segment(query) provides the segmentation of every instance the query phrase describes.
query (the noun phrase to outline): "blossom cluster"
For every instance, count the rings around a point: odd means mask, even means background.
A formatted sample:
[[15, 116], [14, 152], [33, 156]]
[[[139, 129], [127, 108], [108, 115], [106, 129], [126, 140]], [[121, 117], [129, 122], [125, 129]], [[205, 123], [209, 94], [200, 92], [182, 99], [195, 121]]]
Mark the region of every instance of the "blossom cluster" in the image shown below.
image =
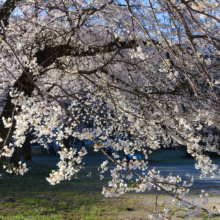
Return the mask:
[[[46, 178], [48, 182], [52, 185], [54, 185], [60, 183], [60, 181], [67, 179], [69, 179], [77, 173], [83, 168], [82, 157], [86, 155], [87, 153], [86, 149], [84, 148], [82, 148], [82, 150], [78, 152], [77, 153], [77, 150], [72, 148], [68, 149], [67, 148], [63, 148], [62, 151], [59, 151], [61, 161], [56, 165], [60, 168], [56, 171], [52, 171], [52, 174], [51, 172], [50, 177]], [[78, 153], [78, 156], [74, 156], [77, 154]]]
[[14, 173], [17, 175], [19, 174], [20, 175], [24, 175], [28, 170], [27, 165], [26, 167], [26, 163], [21, 164], [23, 163], [20, 161], [18, 163], [18, 167], [14, 167], [13, 165], [3, 165], [3, 168], [6, 169], [6, 172], [11, 173], [9, 174]]

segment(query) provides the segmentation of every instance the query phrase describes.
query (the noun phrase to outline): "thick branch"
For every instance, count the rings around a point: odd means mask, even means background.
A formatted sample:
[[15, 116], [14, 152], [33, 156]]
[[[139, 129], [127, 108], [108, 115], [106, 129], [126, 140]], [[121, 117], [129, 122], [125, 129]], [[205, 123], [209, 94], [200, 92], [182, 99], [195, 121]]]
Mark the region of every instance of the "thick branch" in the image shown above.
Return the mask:
[[[52, 64], [58, 58], [63, 56], [82, 57], [90, 56], [94, 56], [98, 54], [110, 53], [111, 52], [122, 49], [126, 49], [133, 48], [139, 45], [141, 43], [133, 40], [127, 41], [119, 41], [118, 39], [114, 39], [116, 40], [105, 45], [95, 46], [91, 46], [85, 51], [82, 50], [82, 48], [77, 47], [66, 44], [64, 45], [60, 45], [48, 47], [36, 53], [35, 57], [37, 57], [37, 63], [45, 68], [46, 67]], [[148, 43], [143, 41], [142, 40], [142, 44], [146, 45]]]

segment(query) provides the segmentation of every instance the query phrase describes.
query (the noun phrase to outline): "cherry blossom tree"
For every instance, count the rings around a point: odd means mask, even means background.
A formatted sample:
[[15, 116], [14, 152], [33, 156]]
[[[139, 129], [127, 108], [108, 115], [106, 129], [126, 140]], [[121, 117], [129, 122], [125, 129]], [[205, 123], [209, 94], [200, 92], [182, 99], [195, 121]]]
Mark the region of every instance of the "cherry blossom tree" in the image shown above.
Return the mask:
[[[186, 201], [184, 197], [194, 182], [190, 175], [185, 182], [178, 176], [162, 176], [155, 170], [148, 169], [146, 160], [118, 160], [118, 155], [109, 156], [104, 149], [110, 146], [116, 151], [123, 150], [126, 155], [133, 154], [137, 151], [143, 151], [147, 159], [146, 145], [154, 150], [160, 148], [160, 139], [165, 147], [172, 147], [170, 143], [187, 145], [187, 152], [195, 158], [195, 167], [201, 170], [201, 178], [210, 175], [214, 177], [219, 168], [204, 152], [220, 153], [218, 132], [219, 126], [219, 108], [220, 28], [219, 1], [153, 0], [140, 1], [136, 0], [48, 0], [8, 0], [0, 2], [0, 55], [1, 91], [8, 94], [0, 123], [2, 164], [5, 156], [12, 156], [14, 150], [23, 146], [27, 132], [32, 131], [38, 141], [45, 145], [55, 137], [61, 148], [58, 169], [46, 179], [53, 185], [65, 179], [69, 179], [83, 167], [83, 156], [87, 154], [85, 147], [80, 151], [65, 146], [62, 140], [72, 136], [84, 140], [94, 140], [94, 151], [102, 151], [116, 166], [111, 171], [112, 180], [102, 193], [107, 197], [120, 195], [129, 191], [142, 192], [155, 188], [175, 196], [175, 201], [182, 207], [188, 207], [190, 216], [198, 214], [201, 209], [211, 213], [219, 213], [218, 205], [212, 209], [202, 208]], [[16, 168], [5, 164], [6, 171], [22, 174], [27, 171], [26, 165], [21, 162]], [[101, 166], [103, 174], [107, 169], [107, 163], [105, 160]], [[136, 183], [129, 185], [128, 181], [136, 175]], [[158, 218], [162, 215], [155, 212], [148, 218]], [[202, 192], [201, 197], [207, 202], [206, 194]], [[141, 176], [135, 169], [140, 169], [144, 172]]]

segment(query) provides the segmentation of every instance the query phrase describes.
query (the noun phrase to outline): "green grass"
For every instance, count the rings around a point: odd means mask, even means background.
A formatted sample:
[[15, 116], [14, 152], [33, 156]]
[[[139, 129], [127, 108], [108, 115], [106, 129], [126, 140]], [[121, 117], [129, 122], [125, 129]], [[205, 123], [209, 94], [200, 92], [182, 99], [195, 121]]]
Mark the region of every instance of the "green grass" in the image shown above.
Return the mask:
[[[135, 219], [147, 219], [148, 214], [150, 214], [149, 210], [153, 210], [154, 208], [155, 195], [147, 193], [141, 194], [130, 193], [118, 198], [106, 198], [101, 194], [102, 186], [107, 184], [109, 177], [103, 181], [99, 181], [97, 177], [98, 177], [97, 165], [89, 166], [78, 175], [77, 178], [70, 181], [63, 181], [60, 185], [51, 186], [44, 178], [49, 176], [50, 171], [56, 167], [39, 164], [37, 165], [33, 165], [31, 170], [22, 177], [14, 175], [4, 174], [4, 178], [0, 180], [0, 219], [7, 220], [28, 220], [32, 219], [39, 220], [60, 220], [64, 219], [83, 220], [96, 220]], [[209, 217], [203, 214], [197, 219], [219, 219], [216, 215]], [[163, 194], [159, 196], [158, 203], [162, 204], [162, 201], [165, 197], [168, 201], [170, 198]], [[174, 207], [170, 202], [169, 207], [173, 216], [175, 211]], [[92, 178], [86, 177], [88, 171], [93, 171]], [[183, 211], [181, 217], [187, 218]], [[163, 209], [163, 207], [158, 209]]]
[[56, 168], [46, 165], [40, 165], [39, 169], [32, 168], [27, 174], [22, 177], [14, 175], [5, 174], [3, 179], [0, 180], [0, 185], [1, 189], [0, 194], [0, 219], [42, 219], [109, 219], [107, 218], [117, 219], [117, 215], [120, 210], [115, 203], [114, 200], [109, 200], [108, 203], [101, 193], [102, 183], [96, 180], [96, 177], [90, 178], [85, 178], [87, 171], [83, 171], [78, 177], [78, 179], [74, 179], [71, 181], [65, 181], [60, 184], [52, 187], [45, 179], [49, 174], [50, 170]]

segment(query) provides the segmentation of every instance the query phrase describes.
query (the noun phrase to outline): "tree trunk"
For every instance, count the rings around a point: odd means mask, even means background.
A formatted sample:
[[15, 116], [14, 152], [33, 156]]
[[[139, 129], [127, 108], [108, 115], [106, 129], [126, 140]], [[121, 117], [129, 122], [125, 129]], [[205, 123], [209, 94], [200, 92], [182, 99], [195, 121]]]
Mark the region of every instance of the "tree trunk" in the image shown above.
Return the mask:
[[10, 159], [10, 164], [14, 165], [12, 166], [14, 167], [18, 167], [18, 163], [20, 160], [20, 147], [16, 147], [14, 152], [11, 158]]
[[[0, 21], [2, 20], [4, 24], [5, 28], [8, 24], [8, 21], [10, 17], [10, 16], [18, 4], [21, 0], [9, 0], [5, 1], [1, 9], [0, 10]], [[11, 99], [7, 99], [6, 104], [4, 110], [2, 114], [5, 118], [11, 117], [11, 111], [7, 112], [9, 108], [10, 109], [13, 109], [12, 102], [11, 104]], [[9, 129], [4, 127], [4, 125], [1, 117], [0, 120], [0, 137], [4, 139], [2, 140], [5, 140], [9, 131]], [[3, 171], [3, 166], [5, 162], [5, 157], [1, 157], [0, 160], [0, 173], [4, 172]], [[11, 139], [11, 134], [10, 136], [6, 141], [5, 143], [3, 142], [0, 143], [0, 150], [2, 149], [4, 145], [8, 145], [9, 144]], [[10, 133], [12, 134], [12, 130]], [[11, 125], [14, 126], [14, 125], [15, 124]]]
[[[14, 111], [14, 117], [15, 116], [19, 110], [17, 111], [15, 111], [14, 110], [15, 107], [13, 103], [12, 104], [12, 99], [8, 94], [6, 103], [0, 120], [0, 136], [4, 141], [5, 142], [0, 142], [0, 149], [2, 149], [6, 144], [8, 147], [11, 142], [12, 135], [15, 129], [15, 121], [12, 117]], [[32, 93], [34, 89], [34, 87], [32, 83], [28, 80], [25, 73], [22, 73], [22, 74], [18, 79], [16, 83], [14, 84], [14, 88], [17, 88], [18, 91], [23, 91], [25, 95], [26, 95], [30, 96]], [[17, 164], [20, 154], [20, 149], [18, 149], [16, 148], [12, 157], [10, 161], [15, 165]], [[10, 128], [5, 128], [4, 123], [3, 125], [2, 117], [9, 118], [9, 117], [12, 118], [12, 125]], [[0, 173], [2, 173], [3, 169], [3, 167], [2, 167], [5, 162], [5, 158], [3, 157], [1, 158], [0, 169]]]
[[[11, 141], [11, 137], [14, 130], [14, 121], [12, 118], [12, 124], [11, 128], [5, 128], [4, 124], [2, 120], [2, 117], [5, 117], [6, 119], [10, 117], [12, 117], [12, 113], [14, 108], [14, 106], [11, 102], [11, 98], [9, 97], [7, 97], [7, 100], [3, 111], [2, 116], [0, 120], [0, 137], [5, 141], [1, 142], [0, 143], [0, 149], [7, 145], [8, 146]], [[3, 171], [3, 166], [5, 163], [5, 157], [1, 157], [0, 168], [0, 173], [4, 172]]]
[[31, 143], [30, 143], [32, 139], [32, 134], [29, 132], [26, 137], [26, 139], [23, 145], [23, 161], [30, 161], [32, 160], [31, 149]]
[[3, 173], [3, 166], [5, 163], [5, 157], [1, 157], [0, 164], [0, 173]]
[[69, 136], [67, 139], [63, 139], [63, 143], [66, 148], [69, 149], [70, 147], [69, 141], [70, 142]]

